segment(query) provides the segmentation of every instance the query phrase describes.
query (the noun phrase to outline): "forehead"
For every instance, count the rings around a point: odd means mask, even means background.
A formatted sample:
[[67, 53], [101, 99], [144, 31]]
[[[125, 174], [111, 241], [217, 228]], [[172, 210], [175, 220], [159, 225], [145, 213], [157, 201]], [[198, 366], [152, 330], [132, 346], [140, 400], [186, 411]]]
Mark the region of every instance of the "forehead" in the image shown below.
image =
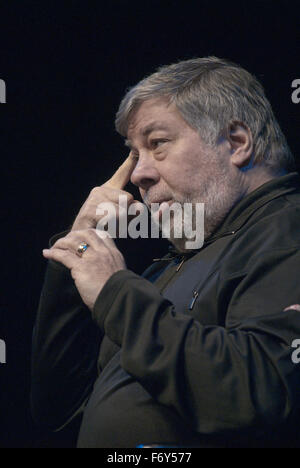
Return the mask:
[[173, 103], [169, 103], [168, 99], [162, 97], [160, 98], [155, 98], [144, 101], [132, 114], [129, 119], [127, 136], [130, 138], [146, 135], [155, 130], [175, 130], [187, 125], [176, 107]]

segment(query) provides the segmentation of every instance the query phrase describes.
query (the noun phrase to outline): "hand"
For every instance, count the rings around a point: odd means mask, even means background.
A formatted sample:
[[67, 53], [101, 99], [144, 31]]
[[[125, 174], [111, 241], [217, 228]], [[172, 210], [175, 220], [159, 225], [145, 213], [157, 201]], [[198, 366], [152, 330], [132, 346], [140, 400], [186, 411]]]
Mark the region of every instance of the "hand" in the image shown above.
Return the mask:
[[[75, 284], [84, 303], [92, 310], [96, 300], [103, 287], [109, 278], [116, 272], [126, 268], [126, 264], [122, 255], [111, 238], [101, 239], [98, 235], [96, 230], [92, 229], [86, 230], [72, 231], [66, 236], [60, 239], [49, 249], [42, 250], [45, 258], [54, 260], [61, 263], [70, 269]], [[87, 249], [80, 257], [77, 252], [78, 246], [83, 242], [89, 245]]]
[[101, 186], [92, 189], [87, 199], [81, 208], [76, 218], [72, 228], [75, 231], [83, 229], [95, 228], [103, 215], [97, 215], [96, 211], [99, 204], [109, 202], [114, 204], [116, 209], [116, 213], [119, 212], [118, 207], [119, 195], [123, 195], [127, 197], [127, 203], [128, 207], [131, 203], [135, 202], [133, 195], [123, 190], [126, 185], [129, 181], [136, 164], [136, 160], [133, 158], [131, 152], [128, 157], [109, 180]]

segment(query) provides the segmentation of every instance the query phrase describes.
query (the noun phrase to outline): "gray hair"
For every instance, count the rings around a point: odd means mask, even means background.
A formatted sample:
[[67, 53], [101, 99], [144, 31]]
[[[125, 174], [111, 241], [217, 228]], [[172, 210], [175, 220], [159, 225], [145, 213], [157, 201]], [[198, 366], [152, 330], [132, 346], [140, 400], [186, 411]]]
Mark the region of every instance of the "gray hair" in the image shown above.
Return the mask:
[[170, 103], [174, 103], [184, 119], [192, 128], [196, 129], [207, 144], [214, 146], [220, 136], [226, 135], [231, 122], [236, 121], [242, 122], [248, 126], [252, 133], [254, 149], [253, 154], [253, 164], [262, 165], [275, 172], [294, 170], [294, 159], [272, 110], [271, 106], [265, 95], [263, 87], [254, 76], [238, 65], [229, 61], [213, 57], [196, 58], [161, 67], [154, 73], [142, 80], [135, 86], [129, 89], [122, 101], [116, 116], [116, 129], [123, 136], [127, 135], [129, 118], [142, 102], [155, 97], [167, 97]]

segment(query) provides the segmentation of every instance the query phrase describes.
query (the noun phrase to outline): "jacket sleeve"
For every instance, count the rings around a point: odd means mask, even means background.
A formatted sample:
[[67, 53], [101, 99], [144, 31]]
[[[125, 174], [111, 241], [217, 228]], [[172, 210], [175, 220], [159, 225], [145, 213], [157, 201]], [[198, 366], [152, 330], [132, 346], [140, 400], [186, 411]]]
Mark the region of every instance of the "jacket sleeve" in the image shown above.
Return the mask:
[[174, 409], [197, 431], [203, 434], [223, 433], [227, 431], [258, 431], [284, 424], [299, 413], [300, 397], [300, 369], [292, 358], [294, 340], [300, 337], [300, 312], [292, 309], [284, 310], [283, 303], [286, 307], [300, 302], [300, 289], [297, 279], [299, 274], [300, 256], [299, 251], [269, 252], [261, 259], [253, 259], [248, 272], [243, 274], [240, 279], [234, 278], [234, 291], [230, 290], [232, 283], [230, 278], [223, 278], [220, 283], [218, 295], [224, 297], [228, 294], [232, 296], [228, 304], [225, 326], [203, 326], [191, 316], [177, 313], [174, 305], [160, 295], [155, 285], [129, 271], [121, 271], [114, 274], [106, 284], [98, 297], [92, 313], [101, 330], [107, 334], [111, 340], [121, 347], [121, 364], [158, 402]]
[[97, 360], [101, 338], [100, 331], [91, 318], [90, 310], [85, 306], [81, 299], [68, 269], [56, 262], [49, 260], [37, 315], [33, 336], [32, 363], [31, 396], [31, 409], [33, 418], [37, 424], [51, 430], [59, 429], [78, 413], [90, 394], [97, 374]]

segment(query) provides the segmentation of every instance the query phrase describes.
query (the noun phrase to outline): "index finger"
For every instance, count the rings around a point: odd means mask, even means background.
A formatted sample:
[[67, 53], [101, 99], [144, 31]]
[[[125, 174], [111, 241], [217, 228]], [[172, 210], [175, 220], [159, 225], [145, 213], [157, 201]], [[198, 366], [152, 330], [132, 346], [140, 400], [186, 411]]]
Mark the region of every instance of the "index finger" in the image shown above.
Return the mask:
[[129, 181], [132, 173], [136, 165], [136, 161], [133, 157], [131, 153], [129, 155], [113, 175], [106, 183], [105, 185], [108, 185], [113, 188], [118, 189], [123, 189]]

